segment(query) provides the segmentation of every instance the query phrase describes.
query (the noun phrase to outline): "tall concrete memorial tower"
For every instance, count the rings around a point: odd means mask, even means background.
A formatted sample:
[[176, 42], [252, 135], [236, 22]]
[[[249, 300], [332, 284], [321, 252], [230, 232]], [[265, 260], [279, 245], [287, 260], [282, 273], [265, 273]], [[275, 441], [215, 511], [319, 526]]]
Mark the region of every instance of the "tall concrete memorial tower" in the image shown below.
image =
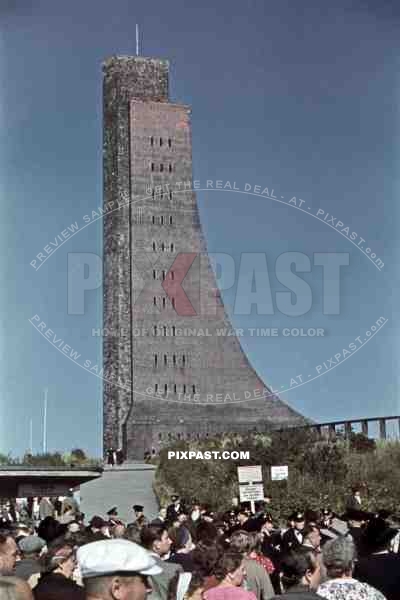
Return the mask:
[[192, 189], [192, 152], [190, 107], [170, 102], [168, 88], [168, 62], [164, 60], [125, 56], [109, 58], [103, 65], [104, 147], [104, 329], [104, 444], [105, 448], [122, 446], [128, 459], [142, 459], [146, 450], [157, 449], [171, 437], [188, 439], [230, 431], [263, 430], [306, 423], [304, 418], [282, 402], [260, 378], [250, 364], [235, 335], [226, 335], [232, 328], [220, 297], [202, 233], [195, 193]]

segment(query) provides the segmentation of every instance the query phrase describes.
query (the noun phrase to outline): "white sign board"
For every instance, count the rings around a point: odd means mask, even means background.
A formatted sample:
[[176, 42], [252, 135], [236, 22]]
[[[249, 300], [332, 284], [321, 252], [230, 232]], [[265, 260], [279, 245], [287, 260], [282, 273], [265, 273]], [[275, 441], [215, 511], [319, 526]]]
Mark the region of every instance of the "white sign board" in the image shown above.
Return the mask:
[[288, 479], [288, 466], [272, 466], [271, 469], [271, 480], [274, 481], [283, 480]]
[[264, 499], [264, 490], [262, 482], [257, 484], [253, 484], [241, 485], [239, 486], [240, 492], [240, 501], [243, 502], [250, 501], [250, 502]]
[[69, 490], [69, 486], [61, 482], [59, 483], [50, 483], [46, 484], [32, 483], [18, 484], [18, 497], [26, 498], [31, 496], [33, 497], [40, 496], [44, 497], [59, 496], [66, 496]]
[[247, 466], [237, 467], [239, 483], [243, 483], [262, 482], [262, 469], [261, 464], [257, 466]]

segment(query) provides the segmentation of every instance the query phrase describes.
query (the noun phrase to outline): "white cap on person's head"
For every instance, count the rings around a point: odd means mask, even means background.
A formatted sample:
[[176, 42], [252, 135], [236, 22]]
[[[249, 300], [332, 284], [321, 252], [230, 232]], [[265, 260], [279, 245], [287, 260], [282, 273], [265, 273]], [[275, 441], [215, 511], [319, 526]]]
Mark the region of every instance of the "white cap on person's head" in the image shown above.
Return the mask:
[[108, 540], [102, 540], [83, 545], [77, 550], [77, 558], [82, 579], [119, 574], [128, 576], [134, 573], [145, 575], [154, 575], [162, 573], [162, 568], [158, 566], [155, 560], [145, 549], [131, 541], [120, 539], [112, 539]]

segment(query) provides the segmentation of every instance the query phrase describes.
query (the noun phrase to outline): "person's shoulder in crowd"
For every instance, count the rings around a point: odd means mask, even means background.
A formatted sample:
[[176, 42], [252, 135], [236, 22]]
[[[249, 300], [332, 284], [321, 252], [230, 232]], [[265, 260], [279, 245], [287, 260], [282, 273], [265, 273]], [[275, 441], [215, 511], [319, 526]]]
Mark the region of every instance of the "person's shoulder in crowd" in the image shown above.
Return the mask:
[[258, 600], [268, 600], [274, 596], [275, 594], [270, 577], [266, 570], [259, 563], [252, 559], [246, 558], [245, 557], [244, 562], [246, 573], [247, 588], [253, 592]]
[[192, 558], [191, 553], [173, 553], [166, 562], [169, 563], [181, 565], [185, 572], [192, 572], [194, 569], [194, 564]]
[[37, 573], [41, 574], [42, 568], [41, 564], [38, 559], [24, 558], [16, 563], [15, 570], [15, 576], [22, 579], [27, 580], [33, 575]]
[[36, 586], [33, 590], [34, 600], [85, 600], [86, 596], [83, 588], [78, 585], [72, 580], [60, 574], [50, 573], [41, 576]]
[[366, 583], [358, 581], [352, 578], [347, 579], [339, 579], [329, 580], [318, 587], [317, 594], [329, 600], [386, 600], [385, 596], [379, 591], [370, 585]]
[[163, 560], [158, 556], [151, 554], [158, 566], [162, 568], [162, 573], [155, 575], [153, 575], [149, 578], [151, 579], [152, 591], [147, 597], [148, 600], [167, 600], [169, 583], [176, 573], [180, 573], [184, 571], [180, 564], [172, 563]]
[[215, 587], [208, 590], [204, 595], [205, 600], [257, 600], [257, 596], [252, 592], [244, 589], [240, 587], [233, 586], [221, 587]]
[[355, 578], [372, 586], [379, 590], [389, 600], [396, 600], [400, 595], [400, 555], [392, 553], [386, 553], [384, 554], [376, 554], [361, 558], [356, 562], [354, 573]]
[[314, 591], [308, 589], [303, 586], [293, 588], [287, 592], [280, 595], [274, 596], [273, 600], [321, 600], [321, 596]]
[[164, 560], [163, 560], [159, 557], [153, 554], [152, 555], [158, 565], [162, 567], [163, 571], [163, 572], [175, 574], [177, 571], [179, 572], [183, 571], [182, 565]]

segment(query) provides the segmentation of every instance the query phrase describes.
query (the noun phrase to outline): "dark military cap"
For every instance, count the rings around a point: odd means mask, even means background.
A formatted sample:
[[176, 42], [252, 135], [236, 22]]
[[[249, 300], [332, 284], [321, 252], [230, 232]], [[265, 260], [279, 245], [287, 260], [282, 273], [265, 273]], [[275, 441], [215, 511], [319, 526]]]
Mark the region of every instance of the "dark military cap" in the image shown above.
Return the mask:
[[367, 548], [371, 551], [376, 551], [387, 546], [392, 539], [398, 534], [398, 530], [389, 526], [385, 520], [380, 517], [372, 518], [364, 530], [361, 538]]
[[371, 518], [371, 514], [365, 511], [357, 509], [348, 509], [344, 516], [343, 516], [342, 520], [360, 522], [365, 521]]
[[303, 522], [305, 519], [305, 517], [303, 513], [299, 511], [294, 513], [293, 520], [296, 522]]
[[118, 508], [116, 507], [114, 507], [110, 509], [106, 514], [110, 516], [114, 515], [118, 515]]
[[174, 502], [178, 500], [179, 498], [179, 496], [177, 495], [172, 495], [171, 498], [172, 502]]
[[92, 527], [99, 529], [108, 525], [104, 520], [103, 518], [97, 515], [96, 515], [94, 516], [93, 516], [89, 524]]
[[144, 506], [140, 505], [133, 505], [133, 507], [132, 507], [135, 512], [143, 512], [144, 508]]
[[270, 513], [266, 513], [265, 515], [265, 519], [264, 522], [273, 523], [273, 519], [271, 514]]

